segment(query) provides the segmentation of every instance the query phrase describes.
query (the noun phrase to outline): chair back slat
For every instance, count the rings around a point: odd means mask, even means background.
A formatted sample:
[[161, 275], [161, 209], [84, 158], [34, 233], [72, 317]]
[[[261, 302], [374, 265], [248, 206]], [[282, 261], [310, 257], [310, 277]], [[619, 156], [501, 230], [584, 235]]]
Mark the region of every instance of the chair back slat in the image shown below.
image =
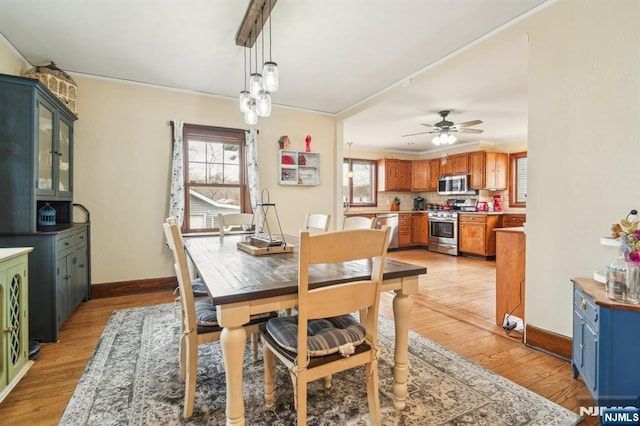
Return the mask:
[[189, 271], [182, 234], [174, 218], [167, 218], [163, 226], [167, 242], [172, 251], [174, 259], [174, 267], [178, 281], [180, 296], [180, 302], [184, 313], [185, 329], [190, 331], [196, 327], [195, 310], [195, 304]]

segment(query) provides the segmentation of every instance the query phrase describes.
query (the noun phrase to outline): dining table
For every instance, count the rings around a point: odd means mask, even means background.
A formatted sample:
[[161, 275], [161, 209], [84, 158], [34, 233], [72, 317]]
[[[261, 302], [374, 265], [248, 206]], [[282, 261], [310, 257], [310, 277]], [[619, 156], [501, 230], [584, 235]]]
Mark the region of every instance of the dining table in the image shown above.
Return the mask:
[[[255, 255], [239, 249], [239, 243], [245, 245], [251, 235], [240, 233], [223, 235], [184, 236], [188, 258], [195, 274], [202, 279], [217, 311], [217, 320], [222, 329], [220, 340], [226, 377], [226, 425], [244, 425], [243, 371], [244, 355], [247, 337], [244, 325], [248, 323], [251, 315], [294, 308], [297, 304], [298, 280], [298, 237], [287, 235], [280, 236], [285, 245], [294, 249], [288, 252], [278, 252], [278, 248], [267, 250], [267, 254]], [[393, 376], [394, 409], [404, 410], [409, 370], [408, 359], [408, 335], [411, 306], [410, 295], [418, 293], [418, 277], [427, 272], [426, 267], [402, 262], [387, 258], [385, 262], [382, 288], [381, 292], [394, 292], [393, 308], [395, 339]], [[362, 260], [333, 265], [312, 265], [309, 273], [310, 289], [369, 278], [372, 261]]]

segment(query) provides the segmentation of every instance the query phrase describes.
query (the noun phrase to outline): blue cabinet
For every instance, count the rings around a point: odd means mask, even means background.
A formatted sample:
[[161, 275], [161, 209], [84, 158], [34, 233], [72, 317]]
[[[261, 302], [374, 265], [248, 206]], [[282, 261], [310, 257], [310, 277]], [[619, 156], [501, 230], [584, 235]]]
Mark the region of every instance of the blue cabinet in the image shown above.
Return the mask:
[[607, 298], [602, 284], [590, 279], [577, 278], [573, 280], [574, 284], [573, 303], [573, 321], [572, 362], [575, 378], [581, 375], [595, 402], [600, 406], [631, 406], [640, 407], [640, 342], [639, 338], [640, 324], [640, 306], [618, 303]]

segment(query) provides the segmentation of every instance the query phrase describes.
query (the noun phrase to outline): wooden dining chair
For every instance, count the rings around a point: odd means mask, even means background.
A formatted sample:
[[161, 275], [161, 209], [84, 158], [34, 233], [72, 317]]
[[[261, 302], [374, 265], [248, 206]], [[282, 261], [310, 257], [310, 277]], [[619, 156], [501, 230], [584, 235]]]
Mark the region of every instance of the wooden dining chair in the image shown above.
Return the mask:
[[218, 213], [218, 225], [219, 229], [220, 237], [224, 237], [225, 234], [231, 231], [234, 227], [240, 230], [247, 230], [253, 225], [254, 215], [250, 213], [232, 213], [226, 214]]
[[[222, 329], [218, 324], [216, 308], [209, 297], [197, 300], [194, 297], [187, 265], [187, 260], [182, 235], [175, 218], [167, 218], [163, 227], [168, 244], [172, 251], [174, 259], [174, 267], [176, 272], [180, 293], [179, 299], [181, 307], [181, 332], [179, 350], [180, 380], [185, 382], [185, 394], [183, 415], [186, 419], [192, 416], [195, 396], [195, 389], [198, 359], [198, 345], [219, 340]], [[276, 317], [275, 313], [252, 315], [249, 324], [245, 326], [247, 333], [257, 333], [259, 323], [266, 322], [269, 318]], [[254, 360], [256, 355], [257, 349], [254, 349]]]
[[305, 218], [305, 224], [302, 230], [308, 230], [312, 234], [323, 232], [328, 232], [331, 216], [327, 214], [314, 213], [312, 214], [308, 213]]
[[343, 230], [350, 229], [371, 229], [375, 228], [375, 217], [369, 218], [362, 216], [344, 216], [343, 221]]
[[[353, 229], [312, 235], [307, 231], [301, 231], [299, 247], [298, 315], [294, 316], [273, 318], [260, 326], [265, 372], [265, 399], [267, 407], [274, 407], [275, 356], [283, 362], [290, 373], [294, 388], [294, 401], [297, 411], [298, 425], [305, 425], [307, 412], [307, 383], [364, 364], [371, 424], [381, 424], [377, 371], [377, 332], [379, 303], [385, 258], [389, 239], [389, 230], [386, 226], [381, 229]], [[372, 267], [370, 279], [362, 280], [313, 289], [309, 288], [310, 271], [317, 264], [327, 265], [363, 259], [370, 260]], [[359, 321], [352, 313], [357, 311], [364, 312]]]

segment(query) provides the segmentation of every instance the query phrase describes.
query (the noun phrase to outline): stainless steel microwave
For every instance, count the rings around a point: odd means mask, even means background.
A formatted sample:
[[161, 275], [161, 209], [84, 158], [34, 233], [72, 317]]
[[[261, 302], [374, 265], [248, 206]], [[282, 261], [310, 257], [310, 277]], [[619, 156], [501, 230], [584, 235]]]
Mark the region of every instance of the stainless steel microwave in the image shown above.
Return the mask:
[[450, 195], [477, 194], [477, 191], [469, 189], [469, 175], [456, 175], [454, 176], [443, 176], [439, 178], [438, 183], [438, 194]]

